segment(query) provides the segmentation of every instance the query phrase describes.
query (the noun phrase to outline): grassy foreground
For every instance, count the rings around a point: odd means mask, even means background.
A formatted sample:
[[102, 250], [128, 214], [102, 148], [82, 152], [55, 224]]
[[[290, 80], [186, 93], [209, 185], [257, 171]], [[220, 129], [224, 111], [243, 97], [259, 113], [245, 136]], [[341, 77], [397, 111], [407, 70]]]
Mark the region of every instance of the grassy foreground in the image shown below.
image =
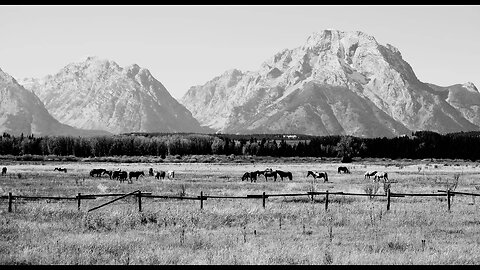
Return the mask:
[[[418, 197], [392, 198], [391, 210], [387, 212], [385, 198], [334, 196], [330, 198], [328, 213], [324, 207], [324, 196], [317, 196], [313, 202], [307, 197], [281, 197], [269, 198], [263, 210], [260, 200], [233, 200], [207, 199], [201, 211], [198, 201], [151, 199], [143, 198], [143, 211], [139, 213], [135, 198], [127, 198], [90, 213], [86, 211], [111, 199], [84, 200], [79, 212], [75, 201], [16, 201], [13, 213], [7, 213], [7, 200], [0, 200], [0, 264], [325, 264], [480, 264], [480, 221], [478, 205], [471, 197], [459, 196], [454, 198], [451, 212], [447, 211], [446, 199], [442, 197]], [[9, 165], [9, 175], [0, 178], [0, 194], [4, 195], [12, 192], [17, 195], [60, 195], [73, 196], [78, 193], [129, 192], [138, 189], [160, 195], [179, 195], [196, 196], [201, 194], [243, 196], [247, 194], [307, 192], [312, 188], [311, 178], [305, 178], [307, 169], [328, 171], [330, 183], [312, 183], [315, 190], [362, 192], [369, 181], [363, 179], [364, 171], [374, 169], [388, 171], [391, 179], [398, 182], [391, 187], [393, 192], [431, 193], [443, 188], [455, 173], [462, 173], [457, 191], [475, 192], [480, 170], [475, 163], [462, 163], [457, 166], [444, 164], [412, 164], [396, 165], [369, 163], [349, 165], [352, 175], [336, 174], [337, 163], [285, 163], [225, 164], [184, 163], [172, 164], [64, 162], [38, 163], [18, 162]], [[102, 178], [88, 177], [90, 168], [118, 168], [129, 170], [170, 169], [177, 171], [175, 180], [158, 180], [148, 176], [128, 184]], [[292, 171], [295, 179], [275, 182], [260, 180], [256, 183], [242, 182], [240, 178], [244, 171], [268, 167]], [[53, 172], [53, 167], [68, 167], [68, 174]]]

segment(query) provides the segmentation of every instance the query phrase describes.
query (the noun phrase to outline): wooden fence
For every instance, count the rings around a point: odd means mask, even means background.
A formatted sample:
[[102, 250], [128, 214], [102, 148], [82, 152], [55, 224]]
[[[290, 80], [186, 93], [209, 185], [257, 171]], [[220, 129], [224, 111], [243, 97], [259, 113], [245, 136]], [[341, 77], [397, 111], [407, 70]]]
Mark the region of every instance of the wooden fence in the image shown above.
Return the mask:
[[410, 196], [431, 197], [447, 197], [447, 208], [449, 212], [451, 209], [451, 197], [457, 195], [480, 196], [480, 194], [463, 192], [458, 192], [447, 190], [437, 190], [441, 193], [393, 193], [388, 190], [386, 194], [372, 194], [360, 193], [338, 192], [330, 192], [327, 190], [324, 192], [288, 193], [276, 194], [267, 194], [264, 192], [261, 194], [254, 194], [243, 196], [226, 196], [204, 195], [202, 190], [199, 196], [192, 196], [194, 197], [184, 196], [154, 195], [150, 192], [143, 192], [139, 190], [124, 194], [122, 193], [98, 194], [83, 194], [79, 193], [74, 197], [46, 196], [32, 196], [14, 195], [10, 192], [8, 196], [0, 196], [0, 199], [8, 199], [8, 212], [12, 212], [12, 204], [15, 199], [32, 200], [41, 200], [45, 199], [52, 200], [77, 200], [78, 210], [81, 210], [81, 200], [90, 199], [95, 199], [98, 197], [118, 197], [108, 202], [88, 210], [90, 212], [108, 205], [114, 202], [129, 196], [135, 196], [137, 199], [139, 212], [142, 212], [142, 198], [155, 198], [166, 199], [189, 200], [200, 200], [200, 209], [203, 209], [205, 200], [210, 199], [262, 199], [262, 207], [266, 209], [266, 199], [270, 197], [285, 197], [308, 196], [313, 201], [315, 195], [325, 195], [325, 210], [328, 212], [329, 196], [333, 195], [340, 196], [367, 196], [371, 198], [376, 197], [386, 197], [387, 199], [386, 209], [390, 211], [391, 201], [391, 197], [406, 197]]

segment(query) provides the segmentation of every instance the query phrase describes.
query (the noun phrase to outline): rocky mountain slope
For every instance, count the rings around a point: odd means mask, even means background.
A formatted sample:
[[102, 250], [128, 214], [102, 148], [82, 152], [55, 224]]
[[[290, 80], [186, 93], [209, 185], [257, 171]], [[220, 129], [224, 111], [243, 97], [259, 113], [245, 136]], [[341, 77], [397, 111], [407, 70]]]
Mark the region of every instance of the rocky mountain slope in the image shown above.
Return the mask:
[[114, 133], [139, 132], [205, 132], [210, 130], [201, 127], [198, 122], [185, 107], [172, 97], [162, 84], [152, 76], [148, 70], [135, 64], [125, 67], [120, 67], [116, 62], [89, 56], [85, 61], [68, 65], [55, 74], [41, 79], [25, 79], [21, 82], [25, 87], [33, 92], [44, 102], [47, 109], [55, 118], [61, 122], [78, 128], [91, 129], [102, 129]]
[[93, 136], [96, 135], [106, 135], [110, 133], [96, 130], [85, 130], [79, 129], [66, 125], [60, 123], [50, 115], [39, 98], [19, 84], [15, 79], [0, 69], [0, 133], [6, 132], [12, 135], [18, 135], [22, 133], [25, 135], [33, 134], [42, 136], [47, 135]]
[[475, 86], [470, 84], [466, 87], [453, 86], [444, 88], [419, 81], [412, 68], [403, 58], [399, 50], [393, 46], [380, 44], [371, 36], [359, 31], [349, 32], [333, 30], [326, 30], [310, 35], [303, 46], [283, 50], [264, 62], [258, 71], [243, 72], [235, 69], [226, 72], [203, 85], [191, 87], [179, 102], [188, 108], [201, 124], [223, 133], [303, 133], [313, 135], [331, 135], [344, 134], [370, 137], [403, 135], [416, 130], [430, 130], [442, 133], [461, 131], [479, 130], [478, 110], [480, 102]]

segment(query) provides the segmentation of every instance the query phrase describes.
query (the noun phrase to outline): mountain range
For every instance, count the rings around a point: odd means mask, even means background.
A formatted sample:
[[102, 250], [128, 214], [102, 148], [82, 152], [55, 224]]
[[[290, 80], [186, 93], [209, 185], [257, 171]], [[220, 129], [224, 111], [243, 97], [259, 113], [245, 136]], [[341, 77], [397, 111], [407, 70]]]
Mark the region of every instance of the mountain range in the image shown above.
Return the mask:
[[374, 37], [360, 31], [325, 30], [311, 34], [302, 46], [291, 49], [284, 49], [269, 58], [255, 71], [228, 70], [202, 85], [192, 86], [179, 101], [173, 98], [163, 84], [152, 75], [149, 70], [134, 64], [122, 68], [112, 60], [89, 57], [84, 61], [69, 64], [54, 74], [39, 78], [25, 78], [18, 81], [0, 70], [0, 131], [14, 134], [65, 135], [75, 135], [84, 136], [138, 132], [178, 132], [251, 134], [256, 133], [288, 133], [312, 135], [350, 135], [362, 137], [389, 137], [409, 134], [413, 131], [428, 130], [443, 133], [480, 130], [480, 93], [473, 83], [468, 82], [447, 86], [440, 86], [419, 80], [410, 65], [405, 61], [397, 48], [389, 44], [383, 45], [377, 42]]
[[292, 49], [284, 49], [263, 63], [258, 70], [245, 72], [235, 69], [229, 70], [202, 85], [191, 87], [180, 100], [201, 124], [223, 133], [299, 133], [311, 135], [351, 135], [365, 137], [397, 136], [419, 130], [429, 130], [441, 133], [479, 130], [479, 116], [480, 94], [472, 83], [458, 84], [447, 87], [442, 87], [420, 81], [409, 64], [403, 59], [399, 50], [390, 44], [383, 45], [378, 43], [375, 38], [360, 31], [351, 31], [325, 30], [310, 35], [302, 46]]
[[61, 123], [53, 117], [49, 113], [40, 99], [22, 86], [11, 76], [0, 69], [0, 132], [14, 135], [25, 134], [35, 134], [44, 136], [53, 135], [86, 136], [107, 135], [111, 133], [101, 130], [87, 130], [75, 128]]

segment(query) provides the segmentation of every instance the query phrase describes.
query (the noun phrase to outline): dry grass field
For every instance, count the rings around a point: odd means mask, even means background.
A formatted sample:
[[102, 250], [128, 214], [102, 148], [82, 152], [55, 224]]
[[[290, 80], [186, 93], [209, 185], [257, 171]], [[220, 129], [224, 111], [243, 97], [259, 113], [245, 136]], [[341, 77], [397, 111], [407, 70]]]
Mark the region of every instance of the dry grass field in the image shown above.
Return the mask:
[[[77, 211], [77, 201], [41, 200], [37, 201], [15, 200], [12, 213], [8, 212], [8, 200], [0, 200], [0, 264], [256, 264], [480, 264], [480, 228], [479, 203], [470, 196], [453, 196], [451, 212], [447, 210], [446, 197], [392, 197], [390, 210], [386, 212], [386, 197], [378, 197], [330, 195], [328, 211], [324, 208], [324, 195], [319, 195], [312, 201], [308, 196], [296, 197], [269, 197], [263, 209], [261, 199], [207, 199], [201, 211], [199, 201], [187, 200], [142, 198], [142, 212], [138, 211], [136, 198], [128, 197], [91, 212], [86, 211], [113, 199], [112, 197], [81, 201], [81, 211]], [[460, 175], [456, 191], [479, 193], [475, 186], [480, 185], [480, 168], [476, 162], [438, 161], [398, 161], [366, 160], [343, 165], [335, 161], [294, 162], [266, 159], [258, 162], [205, 163], [173, 162], [154, 163], [23, 161], [3, 161], [0, 167], [8, 166], [7, 176], [0, 176], [0, 195], [60, 196], [73, 197], [77, 194], [126, 193], [139, 190], [157, 195], [172, 195], [199, 196], [201, 191], [205, 195], [243, 196], [249, 194], [306, 193], [312, 189], [320, 191], [364, 193], [371, 180], [365, 180], [363, 175], [366, 170], [386, 171], [393, 182], [391, 191], [395, 193], [436, 193], [454, 180], [454, 174]], [[100, 178], [88, 176], [92, 168], [143, 170], [147, 176], [131, 183], [110, 180], [107, 175]], [[293, 180], [266, 181], [262, 177], [255, 183], [240, 180], [245, 171], [262, 170], [268, 167], [293, 172]], [[175, 171], [175, 179], [158, 180], [148, 175], [148, 168]], [[326, 171], [329, 176], [329, 182], [318, 181], [314, 183], [306, 176], [307, 170]], [[352, 174], [337, 174], [337, 168], [342, 165], [348, 166]], [[55, 166], [68, 168], [68, 173], [54, 171]], [[384, 194], [381, 187], [377, 193]]]

